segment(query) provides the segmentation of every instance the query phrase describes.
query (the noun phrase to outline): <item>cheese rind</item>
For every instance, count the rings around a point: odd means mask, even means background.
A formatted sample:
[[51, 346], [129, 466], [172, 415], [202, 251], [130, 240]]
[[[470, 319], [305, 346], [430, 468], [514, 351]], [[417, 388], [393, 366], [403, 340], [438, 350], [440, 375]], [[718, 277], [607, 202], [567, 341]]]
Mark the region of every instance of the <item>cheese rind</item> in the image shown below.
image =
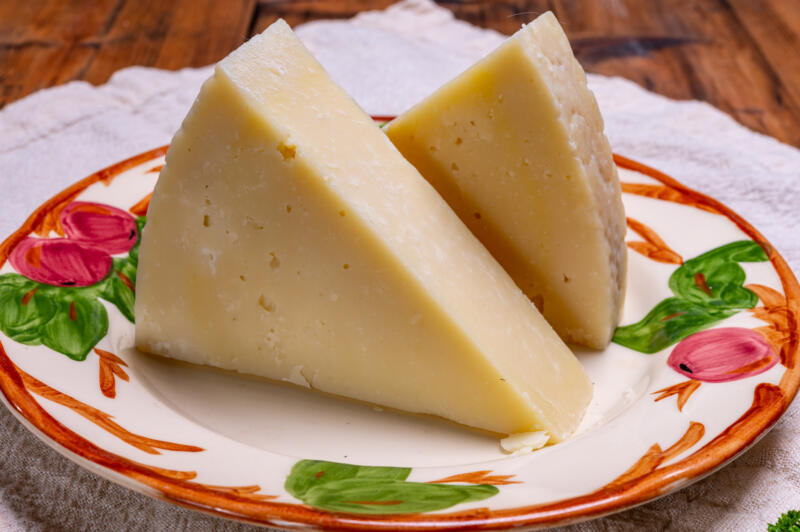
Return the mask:
[[306, 385], [319, 390], [408, 411], [436, 415], [501, 434], [546, 428], [558, 442], [574, 430], [591, 398], [591, 385], [577, 360], [502, 269], [416, 170], [402, 157], [366, 114], [335, 84], [281, 20], [218, 64], [171, 144], [150, 205], [141, 251], [136, 298], [136, 343], [141, 350], [179, 359]]
[[623, 299], [626, 269], [625, 220], [617, 174], [596, 101], [586, 85], [585, 74], [574, 57], [568, 41], [554, 16], [549, 11], [515, 34], [493, 52], [389, 124], [384, 129], [394, 144], [439, 192], [536, 305], [564, 339], [596, 348], [606, 347], [618, 322]]

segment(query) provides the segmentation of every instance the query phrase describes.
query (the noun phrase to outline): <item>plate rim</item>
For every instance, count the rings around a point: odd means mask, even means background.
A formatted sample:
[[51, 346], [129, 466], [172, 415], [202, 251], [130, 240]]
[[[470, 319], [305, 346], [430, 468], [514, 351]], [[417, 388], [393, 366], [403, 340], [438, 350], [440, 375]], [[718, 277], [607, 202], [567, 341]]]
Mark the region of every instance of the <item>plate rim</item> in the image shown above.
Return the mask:
[[[655, 470], [621, 485], [605, 486], [590, 493], [550, 502], [497, 510], [485, 508], [443, 513], [380, 516], [329, 512], [301, 504], [254, 500], [212, 489], [169, 475], [168, 471], [149, 466], [107, 451], [69, 429], [48, 413], [28, 391], [19, 373], [0, 342], [0, 389], [3, 402], [21, 423], [46, 444], [84, 468], [125, 487], [167, 502], [220, 517], [280, 528], [307, 526], [353, 530], [439, 530], [471, 528], [491, 529], [523, 526], [533, 528], [574, 523], [625, 510], [667, 495], [716, 471], [750, 448], [777, 422], [792, 402], [800, 386], [800, 337], [796, 334], [800, 327], [794, 322], [787, 357], [788, 365], [778, 385], [760, 383], [755, 387], [752, 405], [734, 422], [695, 452], [674, 463]], [[781, 284], [787, 303], [797, 307], [800, 302], [800, 284], [786, 261], [761, 233], [734, 211], [711, 197], [687, 187], [663, 172], [615, 153], [614, 162], [618, 167], [639, 172], [679, 191], [699, 205], [711, 208], [727, 218], [765, 250]], [[95, 182], [109, 183], [122, 172], [166, 154], [168, 146], [161, 146], [126, 159], [98, 171], [66, 188], [39, 206], [22, 225], [0, 244], [0, 267], [5, 263], [11, 250], [60, 204], [70, 201]]]

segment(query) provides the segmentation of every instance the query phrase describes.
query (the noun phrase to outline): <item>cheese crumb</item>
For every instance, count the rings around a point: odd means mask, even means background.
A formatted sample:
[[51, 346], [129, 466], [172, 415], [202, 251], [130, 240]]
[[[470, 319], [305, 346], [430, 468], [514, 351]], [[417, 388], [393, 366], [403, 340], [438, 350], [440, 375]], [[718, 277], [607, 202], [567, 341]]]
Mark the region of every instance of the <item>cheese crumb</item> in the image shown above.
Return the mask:
[[546, 445], [550, 439], [549, 433], [542, 429], [541, 431], [527, 432], [512, 434], [500, 441], [500, 445], [504, 451], [513, 455], [526, 454], [534, 451]]

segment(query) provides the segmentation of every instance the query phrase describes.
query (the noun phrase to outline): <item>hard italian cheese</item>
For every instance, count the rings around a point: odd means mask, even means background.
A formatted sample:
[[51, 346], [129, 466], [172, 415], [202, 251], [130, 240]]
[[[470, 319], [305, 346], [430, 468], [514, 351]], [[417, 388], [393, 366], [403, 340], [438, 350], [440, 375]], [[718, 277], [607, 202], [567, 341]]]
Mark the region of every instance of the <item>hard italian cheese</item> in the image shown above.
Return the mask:
[[592, 387], [578, 361], [496, 261], [373, 122], [325, 73], [283, 21], [277, 22], [218, 64], [173, 140], [151, 201], [141, 249], [136, 302], [136, 344], [141, 350], [185, 361], [286, 381], [335, 394], [416, 413], [434, 414], [466, 425], [504, 434], [544, 429], [558, 442], [575, 430], [592, 395]]
[[438, 191], [535, 304], [563, 339], [596, 348], [606, 347], [618, 322], [623, 299], [626, 269], [625, 220], [616, 169], [596, 101], [586, 85], [585, 74], [572, 53], [569, 43], [553, 14], [547, 12], [512, 36], [500, 47], [387, 126], [386, 133], [400, 151]]

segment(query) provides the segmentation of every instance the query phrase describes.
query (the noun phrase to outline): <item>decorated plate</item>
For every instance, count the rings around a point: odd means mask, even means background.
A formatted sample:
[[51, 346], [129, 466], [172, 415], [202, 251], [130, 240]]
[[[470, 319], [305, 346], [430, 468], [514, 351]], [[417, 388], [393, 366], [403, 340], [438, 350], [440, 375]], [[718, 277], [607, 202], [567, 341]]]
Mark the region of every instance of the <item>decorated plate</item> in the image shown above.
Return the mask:
[[30, 430], [61, 453], [94, 472], [130, 488], [187, 507], [226, 517], [282, 528], [415, 529], [538, 527], [577, 521], [619, 511], [674, 491], [726, 464], [754, 443], [784, 412], [798, 388], [798, 283], [782, 257], [753, 227], [719, 202], [689, 189], [668, 176], [623, 157], [617, 157], [628, 221], [629, 277], [623, 323], [605, 352], [576, 351], [595, 384], [595, 398], [577, 435], [566, 442], [526, 454], [504, 455], [495, 438], [440, 421], [392, 412], [268, 382], [167, 361], [138, 353], [134, 347], [133, 307], [139, 242], [149, 200], [167, 148], [159, 148], [119, 163], [86, 178], [43, 204], [0, 248], [0, 386], [4, 402]]

